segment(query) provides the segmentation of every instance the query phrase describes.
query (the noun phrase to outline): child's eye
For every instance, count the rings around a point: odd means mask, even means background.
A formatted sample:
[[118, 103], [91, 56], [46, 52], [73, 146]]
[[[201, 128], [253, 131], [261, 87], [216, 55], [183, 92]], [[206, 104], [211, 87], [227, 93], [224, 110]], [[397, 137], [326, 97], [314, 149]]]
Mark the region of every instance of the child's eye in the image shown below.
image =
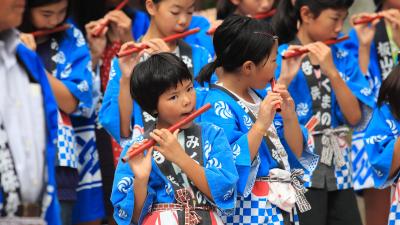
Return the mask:
[[171, 11], [171, 14], [176, 15], [180, 14], [178, 13], [180, 12]]
[[171, 100], [176, 100], [178, 96], [176, 95], [172, 96], [168, 99]]
[[193, 86], [192, 86], [188, 88], [187, 91], [188, 92], [190, 92], [194, 90]]

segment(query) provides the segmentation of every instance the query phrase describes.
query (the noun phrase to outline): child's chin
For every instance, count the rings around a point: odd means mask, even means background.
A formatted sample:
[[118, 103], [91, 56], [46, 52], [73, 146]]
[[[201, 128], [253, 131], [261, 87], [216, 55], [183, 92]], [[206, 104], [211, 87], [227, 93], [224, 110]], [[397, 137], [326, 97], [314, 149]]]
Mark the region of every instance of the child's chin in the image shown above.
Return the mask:
[[180, 129], [185, 129], [189, 128], [193, 125], [193, 121], [190, 122], [181, 127]]

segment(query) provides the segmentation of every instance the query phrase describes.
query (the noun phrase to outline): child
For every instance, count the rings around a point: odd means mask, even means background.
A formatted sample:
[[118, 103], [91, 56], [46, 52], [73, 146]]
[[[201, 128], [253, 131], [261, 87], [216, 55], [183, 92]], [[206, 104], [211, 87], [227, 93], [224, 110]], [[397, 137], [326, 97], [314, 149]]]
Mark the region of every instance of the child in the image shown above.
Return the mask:
[[275, 5], [280, 1], [270, 0], [219, 0], [217, 6], [217, 18], [218, 20], [222, 20], [226, 18], [230, 15], [235, 14], [244, 16], [253, 15], [266, 12], [272, 10], [270, 9], [275, 8]]
[[[360, 67], [368, 80], [374, 96], [377, 97], [381, 84], [397, 61], [398, 47], [400, 43], [399, 29], [400, 21], [400, 5], [398, 1], [392, 0], [386, 0], [379, 3], [375, 1], [377, 5], [377, 13], [364, 13], [353, 16], [352, 22], [361, 19], [362, 16], [370, 16], [383, 15], [384, 19], [377, 19], [368, 24], [353, 25], [354, 29], [349, 32], [350, 40], [344, 43], [345, 48], [358, 59]], [[382, 190], [374, 189], [374, 185], [371, 167], [367, 154], [364, 147], [364, 140], [365, 130], [357, 130], [352, 136], [352, 147], [354, 190], [362, 190], [362, 195], [364, 199], [366, 220], [369, 225], [377, 225], [384, 224], [387, 220], [389, 209], [390, 187]]]
[[400, 164], [399, 165], [400, 147], [399, 133], [400, 125], [400, 107], [398, 99], [400, 92], [400, 67], [398, 64], [382, 83], [378, 99], [378, 107], [375, 108], [372, 120], [367, 129], [365, 137], [366, 150], [368, 154], [372, 168], [372, 172], [376, 187], [381, 188], [385, 188], [393, 184], [397, 183], [392, 200], [392, 204], [390, 208], [389, 220], [388, 224], [398, 224], [400, 221], [397, 215], [400, 206], [399, 202], [400, 196], [399, 197], [400, 185], [398, 181]]
[[[213, 109], [201, 115], [201, 121], [211, 122], [224, 129], [232, 148], [236, 165], [240, 178], [237, 185], [239, 196], [234, 215], [223, 218], [226, 224], [288, 224], [292, 222], [297, 224], [298, 220], [295, 208], [295, 201], [301, 211], [310, 210], [309, 205], [304, 197], [305, 189], [302, 185], [302, 168], [296, 157], [305, 156], [302, 161], [312, 171], [318, 159], [303, 150], [307, 142], [298, 122], [291, 97], [284, 86], [278, 85], [275, 89], [276, 93], [269, 91], [267, 95], [262, 91], [255, 91], [255, 89], [264, 89], [274, 75], [276, 52], [278, 44], [277, 37], [272, 34], [271, 29], [267, 22], [254, 20], [248, 17], [234, 15], [225, 19], [221, 26], [217, 28], [214, 38], [214, 45], [216, 52], [216, 60], [205, 67], [198, 77], [199, 82], [208, 82], [212, 73], [217, 67], [221, 69], [221, 75], [218, 83], [211, 86], [204, 102], [212, 103]], [[281, 118], [274, 120], [277, 103], [282, 106]], [[294, 68], [299, 67], [299, 58], [291, 61]]]
[[[235, 186], [237, 179], [237, 174], [233, 162], [232, 153], [226, 138], [221, 129], [208, 123], [190, 123], [181, 128], [182, 132], [177, 131], [172, 134], [166, 129], [194, 111], [196, 104], [196, 95], [194, 91], [191, 73], [180, 59], [170, 53], [161, 53], [152, 56], [136, 66], [131, 77], [131, 93], [135, 101], [147, 112], [156, 117], [157, 121], [153, 122], [145, 134], [135, 133], [133, 137], [133, 147], [137, 146], [145, 138], [152, 138], [158, 143], [155, 147], [148, 150], [146, 154], [142, 153], [132, 158], [125, 164], [119, 162], [116, 172], [111, 200], [115, 206], [114, 217], [118, 224], [144, 224], [148, 225], [159, 224], [223, 224], [214, 210], [218, 209], [227, 212], [233, 208], [236, 196]], [[126, 147], [121, 156], [125, 156], [130, 148]], [[137, 57], [133, 64], [139, 61]]]
[[[357, 126], [356, 129], [362, 130], [369, 121], [370, 109], [374, 105], [371, 90], [357, 63], [348, 52], [335, 45], [330, 48], [321, 41], [336, 38], [340, 34], [344, 20], [348, 14], [347, 10], [352, 4], [353, 0], [337, 0], [333, 1], [313, 0], [295, 1], [292, 10], [288, 9], [285, 13], [294, 17], [281, 16], [277, 17], [282, 19], [280, 28], [289, 32], [288, 37], [290, 43], [279, 46], [278, 66], [283, 62], [281, 55], [291, 45], [301, 45], [311, 53], [303, 60], [300, 70], [292, 77], [282, 74], [279, 79], [279, 83], [283, 83], [287, 85], [296, 105], [296, 111], [301, 124], [306, 124], [314, 115], [320, 122], [312, 133], [310, 144], [320, 156], [320, 161], [317, 168], [313, 174], [309, 174], [307, 185], [310, 189], [306, 196], [310, 198], [311, 206], [316, 209], [300, 215], [300, 224], [361, 224], [358, 208], [352, 186], [350, 150], [343, 138], [348, 131], [348, 126]], [[290, 2], [285, 5], [289, 6], [293, 3], [289, 0], [285, 0]]]
[[1, 179], [0, 186], [0, 224], [31, 224], [40, 225], [48, 224], [57, 225], [61, 224], [57, 195], [56, 191], [54, 158], [56, 153], [57, 123], [57, 106], [42, 63], [37, 55], [20, 42], [18, 30], [14, 29], [22, 22], [25, 5], [25, 1], [6, 0], [1, 2], [0, 13], [0, 161], [1, 165], [0, 174]]
[[[47, 76], [57, 101], [59, 109], [58, 152], [56, 172], [58, 195], [61, 205], [61, 212], [63, 224], [70, 224], [78, 222], [85, 222], [99, 220], [104, 216], [101, 185], [101, 175], [97, 163], [98, 158], [94, 134], [94, 127], [92, 85], [92, 75], [89, 52], [83, 36], [80, 31], [70, 24], [70, 28], [66, 31], [44, 36], [34, 37], [29, 34], [22, 35], [23, 40], [35, 50], [43, 61], [47, 72]], [[21, 31], [28, 33], [36, 30], [52, 29], [64, 23], [68, 15], [68, 9], [70, 5], [68, 0], [32, 0], [28, 2], [22, 26], [20, 27]]]
[[[161, 38], [184, 31], [189, 25], [192, 13], [194, 10], [194, 0], [177, 1], [175, 0], [146, 0], [146, 6], [147, 10], [151, 16], [151, 21], [149, 29], [142, 39], [142, 43], [149, 45], [153, 51], [161, 52], [172, 51], [182, 59], [188, 67], [193, 75], [196, 76], [200, 70], [212, 58], [205, 49], [196, 45], [191, 46], [181, 40], [169, 43], [165, 43]], [[144, 123], [154, 120], [149, 114], [143, 113], [139, 106], [133, 103], [129, 95], [129, 88], [130, 70], [126, 73], [120, 68], [124, 65], [118, 65], [118, 60], [114, 60], [110, 74], [110, 78], [99, 117], [101, 123], [110, 134], [120, 143], [121, 138], [129, 138], [131, 135], [131, 128], [143, 129]], [[197, 100], [201, 103], [201, 98]]]

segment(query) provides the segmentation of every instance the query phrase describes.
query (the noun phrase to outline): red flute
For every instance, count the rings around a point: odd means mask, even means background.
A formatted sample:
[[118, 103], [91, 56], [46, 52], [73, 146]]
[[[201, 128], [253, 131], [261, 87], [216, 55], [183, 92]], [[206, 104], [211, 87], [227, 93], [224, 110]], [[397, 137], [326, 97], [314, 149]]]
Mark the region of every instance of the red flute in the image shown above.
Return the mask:
[[[276, 82], [275, 84], [275, 80], [273, 77], [270, 82], [271, 86], [272, 92], [275, 92], [274, 89]], [[280, 103], [277, 103], [275, 106], [277, 112], [281, 112], [281, 107]]]
[[[105, 22], [100, 24], [96, 31], [94, 32], [93, 36], [97, 37], [100, 36], [100, 35], [108, 24], [109, 24], [109, 22], [111, 21], [107, 20]], [[121, 10], [129, 1], [130, 0], [125, 0], [123, 1], [119, 4], [116, 6], [115, 10]]]
[[275, 9], [271, 9], [271, 10], [266, 12], [257, 14], [253, 16], [253, 18], [258, 19], [263, 19], [268, 18], [274, 15], [275, 15], [277, 10]]
[[371, 16], [373, 17], [367, 16], [363, 17], [360, 19], [355, 21], [354, 24], [355, 25], [364, 24], [369, 23], [377, 19], [380, 19], [384, 17], [381, 15], [377, 15], [375, 16]]
[[70, 25], [68, 24], [65, 24], [58, 26], [52, 29], [44, 30], [40, 30], [29, 33], [31, 34], [35, 37], [45, 36], [51, 34], [64, 31], [68, 29], [69, 27], [70, 29]]
[[[168, 130], [172, 133], [181, 127], [190, 122], [203, 113], [211, 108], [211, 104], [207, 102], [207, 104], [203, 106], [183, 119], [179, 121], [175, 124], [168, 128]], [[150, 139], [138, 147], [133, 149], [131, 149], [128, 151], [126, 156], [122, 158], [122, 162], [127, 162], [130, 158], [135, 156], [141, 153], [145, 150], [150, 148], [156, 144], [156, 142], [154, 139]]]
[[[273, 9], [264, 13], [257, 14], [253, 16], [252, 17], [252, 18], [257, 19], [263, 19], [268, 18], [272, 16], [276, 13], [276, 9]], [[210, 29], [206, 32], [209, 36], [210, 35], [214, 34], [216, 30], [218, 27], [219, 26], [215, 27], [214, 27]]]
[[[283, 59], [287, 59], [293, 57], [299, 56], [305, 53], [307, 53], [310, 51], [308, 50], [299, 50], [292, 53], [286, 53], [283, 55]], [[348, 37], [347, 35], [337, 39], [332, 39], [324, 41], [324, 42], [326, 45], [330, 45], [338, 43], [343, 41], [349, 39], [349, 35]]]
[[[190, 35], [197, 33], [200, 31], [200, 28], [193, 28], [195, 29], [188, 30], [188, 31], [176, 34], [164, 38], [162, 39], [166, 42], [170, 42], [187, 36]], [[139, 52], [144, 49], [149, 47], [147, 45], [143, 45], [143, 46], [137, 48], [135, 47], [121, 52], [116, 55], [119, 57], [124, 57], [129, 55], [133, 53]]]

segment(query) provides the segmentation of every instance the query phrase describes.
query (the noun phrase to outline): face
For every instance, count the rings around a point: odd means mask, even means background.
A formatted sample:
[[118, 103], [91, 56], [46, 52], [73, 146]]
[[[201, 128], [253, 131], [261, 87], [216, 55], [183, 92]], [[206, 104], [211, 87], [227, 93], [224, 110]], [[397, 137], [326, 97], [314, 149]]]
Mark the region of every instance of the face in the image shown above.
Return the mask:
[[398, 0], [385, 0], [383, 4], [388, 7], [385, 8], [390, 8], [399, 9], [400, 11], [400, 1]]
[[146, 5], [148, 11], [152, 18], [152, 22], [154, 22], [163, 36], [167, 36], [185, 31], [189, 27], [195, 7], [195, 0], [163, 0], [155, 5], [151, 0], [147, 0]]
[[276, 62], [278, 44], [278, 40], [274, 45], [268, 58], [263, 61], [256, 66], [255, 72], [251, 73], [250, 78], [250, 86], [255, 89], [263, 89], [271, 80], [274, 76], [277, 65]]
[[266, 12], [270, 10], [271, 10], [275, 0], [232, 0], [232, 3], [237, 6], [237, 10], [236, 13], [242, 15], [246, 16], [247, 15], [254, 15], [260, 13]]
[[325, 41], [325, 40], [337, 38], [343, 27], [344, 22], [348, 14], [347, 9], [336, 10], [332, 9], [327, 9], [322, 11], [318, 17], [310, 16], [310, 18], [307, 22], [302, 24], [306, 26], [307, 33], [309, 34], [310, 38], [316, 41]]
[[[195, 110], [196, 102], [196, 94], [194, 90], [192, 81], [188, 80], [183, 81], [178, 83], [176, 88], [174, 87], [166, 91], [160, 96], [158, 101], [157, 108], [158, 116], [157, 127], [162, 127], [166, 128], [174, 124], [187, 116]], [[190, 123], [181, 128], [187, 128], [191, 126], [191, 123]]]
[[37, 7], [31, 9], [31, 13], [32, 23], [37, 29], [51, 29], [63, 23], [67, 15], [68, 1], [69, 0], [63, 0], [59, 2]]
[[25, 7], [25, 0], [3, 0], [1, 1], [0, 14], [0, 31], [1, 31], [13, 28], [18, 26], [21, 24]]

